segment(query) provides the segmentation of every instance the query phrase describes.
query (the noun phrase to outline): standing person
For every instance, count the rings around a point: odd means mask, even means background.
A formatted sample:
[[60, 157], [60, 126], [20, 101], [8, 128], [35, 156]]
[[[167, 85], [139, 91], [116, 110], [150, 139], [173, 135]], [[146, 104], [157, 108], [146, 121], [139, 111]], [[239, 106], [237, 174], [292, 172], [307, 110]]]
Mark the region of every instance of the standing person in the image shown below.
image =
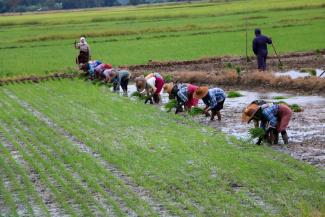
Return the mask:
[[164, 88], [164, 92], [166, 92], [169, 94], [169, 98], [172, 99], [176, 98], [177, 102], [176, 114], [182, 110], [182, 106], [184, 105], [185, 109], [188, 110], [192, 108], [193, 106], [197, 106], [198, 104], [198, 99], [193, 98], [193, 95], [195, 91], [196, 91], [198, 87], [194, 85], [190, 84], [174, 84], [173, 82], [166, 84], [165, 84], [163, 88]]
[[[261, 121], [260, 127], [266, 131], [265, 135], [267, 136], [271, 134], [273, 138], [271, 142], [278, 143], [278, 133], [281, 133], [284, 144], [288, 144], [288, 136], [286, 130], [291, 119], [292, 115], [292, 111], [287, 105], [283, 104], [264, 104], [260, 106], [253, 103], [246, 107], [246, 108], [243, 112], [242, 121], [249, 123], [253, 119]], [[257, 143], [259, 146], [263, 138], [260, 138]], [[268, 124], [268, 128], [266, 128]]]
[[91, 56], [90, 54], [90, 50], [89, 46], [86, 41], [85, 37], [81, 37], [80, 40], [80, 42], [78, 43], [75, 42], [75, 48], [80, 50], [79, 53], [78, 57], [76, 59], [76, 64], [80, 65], [81, 64], [85, 64], [89, 61]]
[[209, 111], [211, 110], [211, 116], [210, 120], [213, 121], [215, 116], [216, 115], [217, 115], [219, 122], [221, 119], [221, 115], [220, 110], [222, 110], [226, 97], [226, 95], [224, 91], [220, 88], [214, 88], [210, 89], [206, 86], [202, 86], [197, 88], [193, 95], [193, 98], [198, 99], [202, 99], [202, 100], [206, 106], [203, 113], [207, 115], [209, 115]]
[[253, 51], [256, 56], [257, 56], [258, 68], [259, 70], [264, 71], [266, 70], [266, 61], [268, 53], [267, 44], [272, 44], [272, 42], [271, 38], [268, 37], [261, 34], [261, 30], [259, 29], [255, 29], [255, 37], [253, 41]]

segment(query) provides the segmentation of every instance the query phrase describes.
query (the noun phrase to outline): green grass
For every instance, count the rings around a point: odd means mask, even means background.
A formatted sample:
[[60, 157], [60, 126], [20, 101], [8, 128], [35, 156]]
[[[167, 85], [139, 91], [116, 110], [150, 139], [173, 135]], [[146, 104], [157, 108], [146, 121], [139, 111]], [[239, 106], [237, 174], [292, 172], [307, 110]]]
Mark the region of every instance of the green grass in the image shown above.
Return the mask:
[[242, 94], [236, 91], [229, 91], [227, 95], [228, 98], [235, 98], [243, 96]]
[[[98, 194], [106, 203], [112, 204], [118, 217], [123, 215], [120, 205], [105, 189], [109, 189], [121, 198], [127, 206], [141, 216], [156, 216], [148, 204], [131, 191], [127, 186], [98, 163], [99, 158], [82, 151], [56, 129], [49, 126], [20, 105], [16, 99], [8, 96], [8, 92], [29, 104], [79, 140], [83, 142], [108, 162], [129, 176], [133, 181], [151, 192], [153, 198], [161, 203], [173, 215], [187, 216], [189, 212], [196, 216], [218, 216], [222, 215], [233, 216], [309, 216], [325, 212], [322, 201], [324, 185], [323, 179], [324, 171], [293, 159], [287, 155], [279, 153], [268, 147], [260, 147], [230, 138], [233, 143], [227, 143], [226, 136], [209, 127], [198, 124], [181, 116], [161, 111], [157, 108], [108, 92], [107, 88], [80, 81], [61, 80], [43, 83], [5, 86], [0, 89], [1, 103], [3, 111], [0, 115], [2, 136], [8, 139], [27, 163], [21, 167], [24, 175], [31, 170], [35, 171], [43, 185], [48, 186], [55, 200], [65, 212], [71, 215], [94, 215], [94, 211], [104, 214], [106, 210], [94, 198], [94, 194]], [[19, 187], [16, 192], [20, 193], [23, 204], [25, 194], [35, 199], [38, 195], [32, 183], [29, 191]], [[12, 207], [12, 188], [4, 192], [8, 207]], [[2, 172], [17, 174], [16, 170], [6, 170], [1, 168]], [[9, 159], [10, 154], [0, 153], [1, 158]], [[243, 187], [231, 187], [234, 183]]]
[[283, 96], [275, 96], [273, 97], [272, 98], [272, 99], [277, 100], [287, 99], [289, 97]]
[[[0, 56], [0, 77], [27, 74], [43, 74], [64, 69], [73, 66], [77, 51], [73, 47], [73, 42], [82, 35], [86, 35], [92, 50], [93, 58], [98, 59], [117, 65], [146, 63], [150, 60], [184, 60], [210, 56], [227, 55], [245, 55], [245, 18], [248, 17], [249, 46], [253, 38], [253, 31], [255, 27], [261, 27], [266, 34], [272, 36], [279, 53], [323, 49], [323, 43], [325, 12], [324, 2], [320, 0], [309, 1], [305, 0], [267, 1], [247, 0], [243, 1], [217, 2], [211, 3], [174, 4], [157, 6], [135, 7], [125, 7], [95, 10], [38, 14], [27, 14], [12, 16], [3, 16], [0, 20]], [[251, 51], [249, 47], [249, 55], [253, 55]], [[272, 56], [272, 48], [269, 52]]]

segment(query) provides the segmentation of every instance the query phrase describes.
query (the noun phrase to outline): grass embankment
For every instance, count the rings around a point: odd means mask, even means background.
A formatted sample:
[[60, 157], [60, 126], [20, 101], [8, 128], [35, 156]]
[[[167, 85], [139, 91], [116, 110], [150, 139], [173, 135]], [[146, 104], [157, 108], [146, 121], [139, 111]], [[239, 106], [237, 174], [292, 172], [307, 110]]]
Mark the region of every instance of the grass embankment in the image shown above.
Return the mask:
[[150, 60], [181, 60], [220, 55], [244, 55], [245, 47], [245, 22], [246, 16], [248, 21], [248, 35], [249, 55], [253, 55], [250, 48], [254, 27], [260, 27], [268, 35], [272, 37], [280, 54], [284, 52], [314, 50], [324, 48], [323, 40], [324, 30], [325, 9], [323, 0], [308, 1], [304, 0], [268, 1], [248, 0], [227, 2], [207, 3], [175, 4], [159, 6], [137, 7], [126, 7], [88, 11], [66, 12], [38, 14], [25, 14], [21, 16], [3, 16], [0, 20], [0, 56], [0, 76], [11, 76], [19, 74], [43, 74], [64, 69], [74, 65], [74, 58], [77, 52], [73, 47], [73, 42], [82, 35], [86, 35], [92, 49], [93, 57], [115, 65], [128, 64], [142, 64]]
[[[110, 196], [111, 192], [119, 196], [125, 205], [141, 216], [155, 214], [152, 208], [135, 194], [117, 178], [97, 163], [100, 158], [117, 167], [139, 185], [150, 191], [154, 199], [162, 204], [170, 214], [186, 216], [190, 213], [196, 216], [317, 216], [325, 212], [323, 204], [324, 171], [295, 160], [288, 156], [274, 151], [267, 147], [259, 147], [232, 139], [212, 129], [171, 113], [162, 112], [154, 106], [145, 105], [141, 102], [128, 99], [108, 92], [107, 88], [95, 86], [84, 82], [63, 80], [36, 84], [10, 85], [0, 89], [2, 111], [1, 116], [1, 135], [10, 140], [17, 150], [16, 154], [22, 157], [27, 165], [20, 166], [23, 173], [15, 170], [14, 161], [6, 151], [0, 151], [2, 182], [9, 177], [20, 175], [26, 178], [31, 170], [37, 174], [42, 185], [47, 186], [53, 197], [65, 213], [91, 215], [93, 210], [104, 213], [105, 209], [94, 197], [98, 193], [108, 204], [112, 204], [115, 213], [123, 213], [120, 203]], [[82, 152], [68, 139], [53, 127], [50, 127], [30, 112], [19, 105], [17, 99], [8, 97], [6, 91], [29, 104], [79, 140], [83, 142], [98, 154], [92, 155]], [[20, 203], [28, 207], [31, 202], [24, 199], [26, 196], [37, 199], [39, 192], [35, 192], [35, 183], [28, 182], [17, 182], [18, 187], [1, 191], [6, 205], [11, 213], [15, 213], [16, 194], [21, 195]], [[40, 202], [36, 202], [47, 212], [46, 207]], [[6, 149], [1, 138], [1, 150]], [[5, 164], [8, 170], [2, 169]], [[0, 181], [0, 189], [4, 189]]]

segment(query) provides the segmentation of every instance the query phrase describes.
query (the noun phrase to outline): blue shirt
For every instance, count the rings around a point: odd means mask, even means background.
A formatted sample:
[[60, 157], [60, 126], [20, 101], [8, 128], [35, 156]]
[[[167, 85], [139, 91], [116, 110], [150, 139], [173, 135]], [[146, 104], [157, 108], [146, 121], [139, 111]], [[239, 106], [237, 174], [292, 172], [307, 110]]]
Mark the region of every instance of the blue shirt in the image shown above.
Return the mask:
[[204, 103], [212, 109], [216, 108], [218, 103], [224, 101], [226, 99], [226, 95], [224, 91], [222, 89], [218, 88], [211, 88], [213, 89], [209, 89], [208, 92], [207, 96], [206, 96], [203, 98], [202, 99]]
[[117, 76], [116, 77], [112, 79], [112, 83], [115, 83], [120, 84], [122, 79], [125, 77], [130, 75], [129, 71], [125, 70], [120, 70], [117, 72]]
[[182, 86], [181, 84], [177, 93], [178, 99], [184, 103], [186, 103], [188, 100], [188, 89], [187, 85], [183, 84]]
[[[268, 106], [267, 105], [264, 109], [262, 105], [262, 112], [263, 118], [269, 122], [270, 127], [275, 128], [278, 122], [278, 117], [277, 117], [279, 109], [279, 105], [275, 104], [274, 105]], [[263, 128], [265, 129], [266, 122], [264, 121], [262, 121], [261, 124], [261, 128]]]

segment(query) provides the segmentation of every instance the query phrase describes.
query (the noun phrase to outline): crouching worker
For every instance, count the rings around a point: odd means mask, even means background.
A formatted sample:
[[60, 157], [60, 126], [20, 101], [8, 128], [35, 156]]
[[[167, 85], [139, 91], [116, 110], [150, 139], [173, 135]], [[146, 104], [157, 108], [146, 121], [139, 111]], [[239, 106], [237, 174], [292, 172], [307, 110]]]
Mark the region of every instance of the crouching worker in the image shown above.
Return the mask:
[[[260, 127], [265, 130], [265, 137], [270, 137], [271, 143], [278, 144], [278, 134], [281, 133], [284, 144], [288, 144], [288, 136], [286, 130], [291, 119], [292, 115], [292, 111], [287, 105], [283, 104], [277, 105], [279, 104], [264, 104], [260, 106], [252, 103], [244, 109], [242, 117], [242, 121], [248, 123], [253, 120], [261, 121]], [[263, 138], [259, 138], [257, 144], [260, 145]], [[269, 127], [266, 129], [267, 125]]]
[[103, 63], [99, 65], [94, 68], [94, 77], [97, 79], [101, 79], [103, 77], [102, 74], [106, 69], [112, 69], [112, 65], [110, 64], [103, 64]]
[[127, 70], [121, 69], [123, 70], [108, 69], [103, 72], [103, 75], [107, 78], [103, 81], [108, 82], [113, 84], [113, 91], [120, 91], [120, 85], [124, 93], [127, 93], [128, 89], [128, 85], [131, 75], [131, 73]]
[[95, 61], [90, 61], [87, 63], [82, 65], [81, 69], [87, 73], [85, 74], [90, 76], [88, 77], [92, 80], [94, 79], [95, 73], [95, 68], [101, 64], [102, 64], [102, 62], [97, 60], [93, 60]]
[[141, 76], [135, 79], [136, 87], [137, 87], [137, 91], [142, 94], [146, 94], [147, 96], [147, 98], [145, 102], [146, 104], [149, 100], [151, 104], [154, 102], [158, 104], [159, 102], [160, 104], [161, 98], [160, 93], [164, 85], [164, 81], [162, 77], [159, 73], [150, 73], [146, 78], [143, 76]]
[[214, 88], [210, 89], [209, 90], [207, 86], [200, 86], [202, 87], [198, 87], [196, 91], [194, 92], [193, 97], [196, 99], [202, 99], [202, 100], [206, 106], [203, 112], [205, 114], [208, 116], [210, 115], [209, 112], [211, 109], [211, 116], [210, 120], [213, 121], [215, 116], [217, 115], [219, 122], [221, 119], [221, 114], [220, 112], [223, 108], [224, 103], [226, 98], [226, 94], [225, 93], [222, 89], [218, 88]]
[[177, 101], [177, 105], [175, 114], [182, 111], [182, 107], [184, 106], [186, 110], [190, 110], [193, 106], [197, 106], [198, 104], [198, 99], [193, 98], [193, 95], [195, 91], [196, 91], [198, 87], [194, 85], [190, 84], [181, 84], [177, 85], [172, 82], [171, 83], [165, 84], [163, 88], [164, 88], [164, 92], [168, 93], [170, 99], [175, 99], [175, 97]]

